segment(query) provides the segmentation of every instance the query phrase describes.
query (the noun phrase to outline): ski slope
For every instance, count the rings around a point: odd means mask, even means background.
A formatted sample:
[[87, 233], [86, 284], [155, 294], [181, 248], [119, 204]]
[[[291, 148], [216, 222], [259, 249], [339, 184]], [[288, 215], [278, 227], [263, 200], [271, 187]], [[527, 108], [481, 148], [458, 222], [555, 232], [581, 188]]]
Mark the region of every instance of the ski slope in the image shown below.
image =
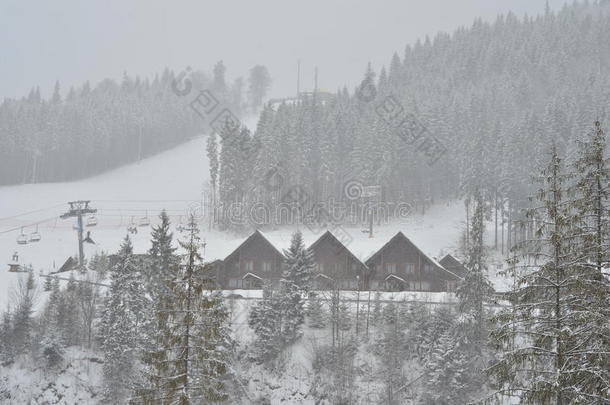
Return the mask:
[[[85, 256], [89, 257], [97, 251], [115, 252], [127, 233], [128, 225], [147, 215], [152, 225], [158, 222], [157, 215], [163, 209], [167, 210], [174, 225], [184, 222], [190, 211], [200, 209], [208, 181], [208, 163], [205, 150], [205, 137], [199, 137], [173, 149], [139, 162], [116, 169], [98, 176], [75, 182], [36, 184], [0, 187], [0, 309], [5, 309], [11, 290], [23, 273], [8, 273], [8, 263], [13, 253], [18, 252], [21, 263], [31, 264], [37, 273], [46, 273], [60, 267], [70, 255], [77, 255], [77, 235], [74, 229], [75, 218], [63, 220], [58, 217], [68, 209], [67, 202], [80, 199], [91, 200], [91, 205], [97, 209], [98, 226], [86, 228], [95, 244], [85, 244]], [[430, 256], [440, 258], [443, 254], [456, 251], [465, 219], [463, 205], [457, 202], [439, 203], [423, 215], [414, 213], [396, 223], [376, 228], [374, 238], [370, 239], [361, 227], [345, 227], [352, 240], [348, 246], [360, 259], [365, 260], [400, 230]], [[208, 230], [207, 223], [201, 225], [206, 245], [204, 254], [207, 260], [222, 259], [243, 241], [245, 236]], [[264, 231], [265, 236], [280, 249], [288, 247], [295, 226]], [[136, 252], [146, 252], [150, 243], [150, 227], [139, 227], [139, 232], [131, 236]], [[26, 235], [37, 230], [42, 236], [41, 242], [18, 245], [15, 240], [21, 233], [21, 227]], [[300, 226], [307, 244], [312, 243], [321, 234]]]

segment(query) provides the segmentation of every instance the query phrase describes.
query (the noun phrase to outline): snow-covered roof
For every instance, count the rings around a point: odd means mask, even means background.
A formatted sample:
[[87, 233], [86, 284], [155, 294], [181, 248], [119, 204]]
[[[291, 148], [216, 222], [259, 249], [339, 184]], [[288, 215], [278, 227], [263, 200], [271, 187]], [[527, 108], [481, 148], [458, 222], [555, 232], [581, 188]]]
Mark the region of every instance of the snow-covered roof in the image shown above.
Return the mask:
[[406, 283], [406, 280], [396, 275], [392, 274], [390, 274], [383, 280], [386, 281], [391, 278], [394, 278], [404, 283]]
[[[316, 246], [324, 240], [330, 239], [333, 242], [344, 248], [347, 252], [355, 261], [359, 263], [364, 267], [366, 266], [342, 241], [329, 230], [325, 231], [318, 239], [309, 246], [309, 249], [315, 249]], [[349, 240], [346, 242], [349, 244]]]
[[252, 240], [256, 238], [261, 238], [271, 246], [279, 255], [283, 256], [282, 249], [269, 240], [261, 231], [256, 230], [249, 236], [240, 244], [232, 251], [228, 254], [224, 260], [228, 259], [237, 251], [243, 246], [250, 242]]

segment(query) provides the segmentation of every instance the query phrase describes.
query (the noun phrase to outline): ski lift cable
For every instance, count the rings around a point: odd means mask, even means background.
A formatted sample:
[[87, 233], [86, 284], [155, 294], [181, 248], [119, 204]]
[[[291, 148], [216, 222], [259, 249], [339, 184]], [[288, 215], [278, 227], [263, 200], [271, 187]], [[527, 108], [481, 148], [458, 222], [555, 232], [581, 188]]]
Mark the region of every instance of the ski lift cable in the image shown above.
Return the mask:
[[55, 208], [61, 207], [62, 206], [66, 204], [58, 204], [56, 205], [55, 205], [44, 208], [39, 209], [10, 216], [0, 218], [0, 221], [8, 220], [17, 218], [28, 215], [45, 211]]
[[21, 230], [21, 229], [30, 227], [49, 222], [54, 221], [54, 220], [59, 217], [53, 217], [30, 223], [25, 225], [21, 225], [16, 227], [5, 230], [0, 231], [0, 234], [3, 234]]
[[93, 200], [91, 201], [100, 202], [119, 202], [138, 203], [159, 202], [198, 202], [201, 200], [197, 199], [171, 199], [167, 200]]

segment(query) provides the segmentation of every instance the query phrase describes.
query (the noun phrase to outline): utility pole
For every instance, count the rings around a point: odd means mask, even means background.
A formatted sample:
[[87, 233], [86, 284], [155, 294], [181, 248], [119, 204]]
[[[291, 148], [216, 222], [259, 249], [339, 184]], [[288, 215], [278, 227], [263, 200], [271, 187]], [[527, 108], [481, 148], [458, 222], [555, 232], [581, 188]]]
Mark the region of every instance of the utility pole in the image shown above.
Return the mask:
[[96, 213], [97, 209], [90, 208], [89, 206], [90, 200], [80, 200], [78, 201], [73, 201], [68, 203], [70, 207], [69, 211], [65, 213], [60, 216], [61, 219], [65, 219], [73, 217], [76, 217], [78, 222], [78, 236], [79, 258], [79, 266], [83, 271], [84, 267], [84, 261], [83, 238], [83, 215]]

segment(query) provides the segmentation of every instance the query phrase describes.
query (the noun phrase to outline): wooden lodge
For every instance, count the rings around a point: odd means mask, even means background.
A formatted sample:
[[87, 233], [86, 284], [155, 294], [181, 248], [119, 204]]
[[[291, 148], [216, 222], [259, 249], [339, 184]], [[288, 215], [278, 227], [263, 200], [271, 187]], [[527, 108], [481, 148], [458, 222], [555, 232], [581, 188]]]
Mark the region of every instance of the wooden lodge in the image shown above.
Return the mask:
[[367, 285], [372, 290], [395, 291], [427, 291], [436, 292], [447, 291], [459, 280], [458, 276], [448, 271], [440, 264], [425, 254], [402, 233], [398, 232], [395, 236], [365, 262], [368, 268], [368, 274]]
[[[452, 256], [446, 255], [440, 263], [428, 256], [400, 231], [364, 263], [328, 230], [309, 247], [315, 259], [314, 281], [313, 288], [320, 290], [337, 288], [343, 290], [418, 291], [440, 292], [445, 291], [455, 291], [466, 270], [462, 264]], [[277, 287], [281, 278], [285, 257], [278, 247], [274, 246], [260, 231], [256, 231], [223, 260], [214, 263], [219, 287], [225, 289], [260, 289], [266, 282]]]
[[316, 264], [314, 278], [314, 289], [325, 290], [323, 289], [337, 288], [344, 290], [355, 290], [363, 288], [366, 275], [366, 265], [359, 260], [349, 249], [334, 236], [331, 232], [327, 231], [308, 248], [313, 252]]
[[284, 255], [257, 230], [251, 235], [236, 249], [225, 258], [223, 262], [222, 269], [218, 273], [218, 282], [223, 288], [234, 289], [258, 289], [262, 288], [264, 282], [269, 282], [274, 285], [278, 285], [282, 274], [282, 267], [284, 259]]
[[[466, 275], [467, 271], [466, 267], [458, 260], [450, 254], [446, 254], [439, 262], [446, 270], [456, 275], [459, 279], [463, 279]], [[448, 286], [447, 291], [455, 291], [457, 288], [457, 280], [448, 280]]]

